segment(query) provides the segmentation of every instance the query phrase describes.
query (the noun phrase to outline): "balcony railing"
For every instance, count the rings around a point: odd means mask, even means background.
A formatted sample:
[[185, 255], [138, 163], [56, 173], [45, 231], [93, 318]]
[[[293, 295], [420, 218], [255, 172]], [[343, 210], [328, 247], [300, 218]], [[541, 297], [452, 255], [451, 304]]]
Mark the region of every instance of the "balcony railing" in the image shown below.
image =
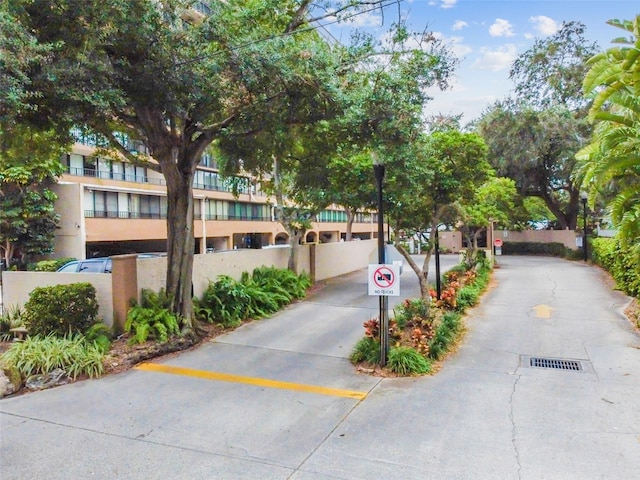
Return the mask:
[[167, 213], [149, 213], [137, 212], [115, 211], [86, 210], [85, 210], [85, 218], [99, 218], [122, 219], [167, 219]]
[[[153, 178], [146, 176], [100, 170], [93, 168], [67, 167], [66, 171], [69, 175], [76, 176], [80, 176], [97, 178], [138, 183], [142, 183], [166, 186], [166, 181], [162, 178]], [[216, 184], [208, 184], [196, 183], [194, 180], [193, 188], [202, 190], [226, 192], [233, 193], [233, 187], [229, 185], [225, 185], [220, 183]], [[240, 188], [238, 193], [249, 195], [249, 188]], [[266, 196], [264, 192], [257, 190], [253, 195], [260, 196]]]

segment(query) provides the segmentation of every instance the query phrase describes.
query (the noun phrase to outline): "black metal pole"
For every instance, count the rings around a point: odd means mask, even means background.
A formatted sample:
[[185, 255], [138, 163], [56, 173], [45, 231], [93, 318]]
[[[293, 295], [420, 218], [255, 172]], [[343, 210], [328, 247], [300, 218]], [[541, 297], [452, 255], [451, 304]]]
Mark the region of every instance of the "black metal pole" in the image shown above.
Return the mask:
[[587, 238], [587, 198], [582, 197], [583, 209], [583, 246], [584, 262], [588, 261]]
[[435, 257], [436, 279], [436, 287], [437, 299], [440, 300], [441, 298], [441, 289], [440, 266], [440, 261], [439, 242], [439, 238], [438, 229], [436, 225], [435, 236]]
[[[378, 225], [378, 260], [379, 264], [385, 264], [385, 258], [383, 204], [383, 181], [385, 173], [385, 166], [382, 164], [374, 164], [374, 170], [377, 186]], [[385, 367], [387, 359], [389, 339], [388, 335], [387, 300], [386, 296], [381, 295], [379, 298], [379, 312], [380, 334], [380, 366]]]

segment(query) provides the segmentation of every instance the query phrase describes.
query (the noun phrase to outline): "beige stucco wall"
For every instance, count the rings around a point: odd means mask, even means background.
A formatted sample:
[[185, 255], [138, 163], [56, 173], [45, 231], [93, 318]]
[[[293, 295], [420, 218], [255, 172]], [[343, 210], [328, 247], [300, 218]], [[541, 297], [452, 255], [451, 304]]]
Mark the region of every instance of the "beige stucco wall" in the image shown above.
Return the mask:
[[[211, 281], [215, 281], [219, 275], [227, 275], [237, 280], [243, 272], [251, 272], [257, 267], [266, 265], [278, 268], [287, 268], [289, 256], [289, 247], [277, 247], [252, 250], [248, 249], [231, 250], [209, 254], [198, 254], [194, 256], [193, 284], [194, 296], [200, 297]], [[315, 280], [322, 280], [354, 271], [366, 267], [377, 246], [377, 240], [365, 240], [360, 241], [300, 246], [298, 256], [298, 272], [312, 273], [311, 258], [311, 248], [316, 248]], [[157, 291], [165, 286], [166, 258], [153, 258], [149, 259], [138, 259], [138, 287]]]
[[[563, 244], [568, 248], [573, 249], [577, 249], [576, 242], [576, 238], [579, 234], [572, 230], [533, 230], [517, 231], [493, 230], [493, 239], [500, 239], [504, 242], [534, 242], [545, 243], [558, 242]], [[453, 231], [444, 231], [439, 233], [439, 243], [442, 248], [446, 248], [455, 254], [463, 249], [462, 244], [463, 237], [461, 232]]]
[[99, 316], [109, 328], [113, 323], [112, 287], [110, 274], [70, 273], [40, 272], [16, 272], [6, 271], [2, 273], [3, 307], [17, 306], [22, 307], [29, 299], [29, 293], [38, 287], [85, 282], [91, 283], [95, 287], [97, 300], [99, 307]]
[[579, 234], [572, 230], [534, 230], [516, 231], [494, 230], [494, 239], [500, 239], [504, 242], [534, 242], [547, 243], [556, 242], [563, 243], [568, 249], [577, 249], [576, 238]]
[[[227, 275], [239, 281], [243, 272], [251, 272], [257, 267], [265, 265], [274, 266], [278, 268], [287, 268], [289, 248], [283, 248], [247, 249], [231, 250], [209, 254], [194, 254], [193, 281], [194, 296], [200, 297], [207, 287], [210, 281], [215, 281], [219, 275]], [[138, 259], [138, 289], [144, 288], [156, 291], [165, 286], [167, 257], [160, 258]], [[301, 246], [299, 266], [308, 271], [309, 259], [308, 246]]]
[[85, 248], [84, 235], [85, 230], [83, 204], [83, 189], [81, 184], [76, 184], [60, 183], [52, 186], [52, 189], [58, 197], [55, 203], [55, 208], [56, 212], [60, 213], [60, 228], [56, 230], [54, 247], [54, 251], [50, 258], [62, 258], [71, 257], [83, 259], [85, 255]]
[[316, 247], [316, 255], [315, 280], [323, 280], [355, 271], [364, 268], [369, 264], [372, 253], [377, 251], [377, 240], [361, 240], [363, 241], [342, 242], [319, 244]]

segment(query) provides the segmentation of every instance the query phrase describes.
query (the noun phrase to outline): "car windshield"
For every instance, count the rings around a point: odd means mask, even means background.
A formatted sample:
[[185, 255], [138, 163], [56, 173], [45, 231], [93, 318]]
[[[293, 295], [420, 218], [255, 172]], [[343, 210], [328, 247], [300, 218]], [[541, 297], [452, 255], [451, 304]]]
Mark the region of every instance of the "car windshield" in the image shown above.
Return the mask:
[[103, 260], [98, 262], [82, 262], [79, 271], [85, 273], [102, 273], [104, 268], [104, 264]]
[[58, 270], [58, 272], [64, 272], [68, 273], [71, 272], [76, 272], [78, 267], [78, 262], [72, 262], [65, 265]]

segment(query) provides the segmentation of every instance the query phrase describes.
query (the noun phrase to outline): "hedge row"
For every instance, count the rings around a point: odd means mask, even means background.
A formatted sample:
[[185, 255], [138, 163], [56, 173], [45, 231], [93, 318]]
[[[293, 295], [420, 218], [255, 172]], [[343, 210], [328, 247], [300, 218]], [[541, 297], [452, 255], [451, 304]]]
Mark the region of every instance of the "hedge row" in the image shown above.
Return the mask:
[[559, 242], [551, 242], [547, 243], [535, 242], [505, 242], [502, 247], [502, 254], [507, 255], [538, 255], [551, 256], [565, 258], [578, 258], [583, 252], [569, 249], [563, 244]]
[[632, 251], [623, 248], [618, 240], [611, 238], [597, 238], [592, 240], [591, 245], [591, 255], [593, 262], [599, 265], [608, 271], [616, 281], [617, 287], [628, 295], [640, 298], [640, 269], [637, 258]]

